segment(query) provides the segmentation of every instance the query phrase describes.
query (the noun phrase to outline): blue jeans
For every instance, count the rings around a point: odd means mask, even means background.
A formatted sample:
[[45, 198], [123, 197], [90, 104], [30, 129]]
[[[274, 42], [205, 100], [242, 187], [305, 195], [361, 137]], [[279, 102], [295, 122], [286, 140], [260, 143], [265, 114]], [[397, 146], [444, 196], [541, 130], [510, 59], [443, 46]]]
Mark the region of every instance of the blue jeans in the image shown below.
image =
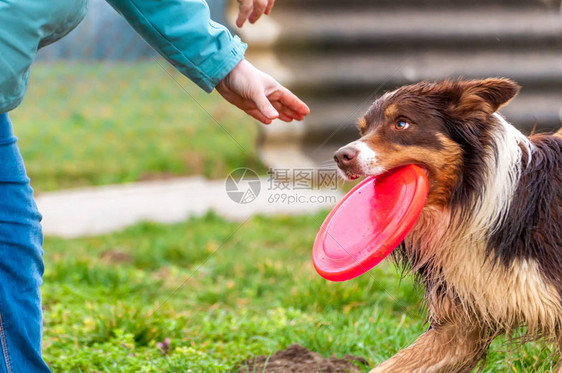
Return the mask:
[[13, 131], [12, 126], [7, 114], [0, 114], [0, 373], [20, 372], [24, 373], [41, 372], [50, 372], [41, 355], [42, 321], [41, 298], [40, 288], [44, 269], [42, 250], [43, 237], [40, 223], [41, 217], [33, 198], [33, 193]]

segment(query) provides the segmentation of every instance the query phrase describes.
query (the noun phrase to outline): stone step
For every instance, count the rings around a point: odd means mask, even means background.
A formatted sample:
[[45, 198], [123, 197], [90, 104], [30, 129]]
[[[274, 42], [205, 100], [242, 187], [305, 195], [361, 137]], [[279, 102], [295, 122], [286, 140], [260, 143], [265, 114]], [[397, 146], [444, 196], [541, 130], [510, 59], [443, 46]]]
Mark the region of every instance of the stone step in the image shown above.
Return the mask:
[[[367, 54], [363, 53], [330, 55], [296, 55], [289, 59], [280, 58], [280, 63], [288, 72], [283, 81], [296, 92], [303, 95], [326, 96], [352, 92], [361, 94], [389, 89], [421, 80], [440, 80], [447, 77], [482, 78], [498, 76], [511, 78], [523, 86], [544, 88], [551, 87], [558, 89], [562, 88], [562, 50], [519, 53], [513, 51], [459, 52], [453, 54], [442, 51], [415, 52], [407, 54], [394, 53], [380, 54]], [[257, 58], [254, 62], [259, 66], [261, 61]]]
[[[322, 144], [331, 144], [337, 147], [345, 144], [358, 138], [358, 132], [354, 124], [367, 110], [378, 95], [371, 97], [363, 97], [359, 96], [334, 98], [323, 100], [312, 100], [307, 102], [312, 111], [305, 124], [307, 130], [304, 140], [312, 149]], [[555, 131], [562, 127], [562, 91], [554, 92], [527, 91], [524, 87], [520, 94], [511, 102], [500, 110], [508, 120], [525, 133], [530, 133], [534, 126], [541, 131]]]
[[275, 32], [257, 32], [251, 27], [238, 31], [254, 50], [273, 47], [282, 52], [286, 50], [292, 56], [296, 49], [316, 49], [325, 52], [330, 49], [376, 50], [380, 53], [401, 49], [414, 50], [422, 50], [428, 47], [474, 48], [476, 46], [486, 46], [494, 48], [511, 48], [515, 46], [548, 47], [562, 47], [562, 18], [559, 10], [540, 8], [532, 9], [510, 8], [448, 9], [418, 9], [370, 11], [323, 9], [317, 10], [280, 10], [271, 15], [272, 22], [277, 26]]

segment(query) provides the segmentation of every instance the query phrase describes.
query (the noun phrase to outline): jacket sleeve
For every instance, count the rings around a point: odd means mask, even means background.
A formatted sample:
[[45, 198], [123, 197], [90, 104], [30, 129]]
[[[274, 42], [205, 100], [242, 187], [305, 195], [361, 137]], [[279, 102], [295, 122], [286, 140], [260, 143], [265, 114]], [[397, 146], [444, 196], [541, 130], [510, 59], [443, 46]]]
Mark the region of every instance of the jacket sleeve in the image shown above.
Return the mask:
[[204, 0], [107, 0], [150, 45], [182, 73], [207, 92], [211, 92], [216, 85], [243, 59], [247, 45], [240, 40], [237, 36], [233, 37], [225, 27], [211, 20], [209, 9]]

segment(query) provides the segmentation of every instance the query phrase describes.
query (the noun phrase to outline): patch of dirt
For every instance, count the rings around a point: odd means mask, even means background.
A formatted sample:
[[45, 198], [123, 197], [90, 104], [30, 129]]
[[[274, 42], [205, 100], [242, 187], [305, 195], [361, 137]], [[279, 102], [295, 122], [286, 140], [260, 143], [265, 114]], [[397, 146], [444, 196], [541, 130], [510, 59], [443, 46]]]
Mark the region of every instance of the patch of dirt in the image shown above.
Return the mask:
[[139, 176], [138, 181], [142, 182], [147, 181], [153, 181], [168, 180], [180, 177], [181, 175], [176, 174], [169, 172], [145, 172]]
[[117, 250], [107, 250], [100, 255], [101, 260], [107, 263], [128, 263], [130, 264], [134, 262], [134, 260], [133, 256], [127, 253]]
[[311, 351], [301, 345], [293, 344], [285, 350], [278, 351], [274, 354], [270, 356], [259, 356], [244, 361], [237, 365], [232, 372], [245, 373], [360, 373], [362, 370], [360, 366], [369, 366], [368, 362], [364, 358], [348, 355], [340, 359], [333, 356], [329, 358], [325, 358], [319, 354]]

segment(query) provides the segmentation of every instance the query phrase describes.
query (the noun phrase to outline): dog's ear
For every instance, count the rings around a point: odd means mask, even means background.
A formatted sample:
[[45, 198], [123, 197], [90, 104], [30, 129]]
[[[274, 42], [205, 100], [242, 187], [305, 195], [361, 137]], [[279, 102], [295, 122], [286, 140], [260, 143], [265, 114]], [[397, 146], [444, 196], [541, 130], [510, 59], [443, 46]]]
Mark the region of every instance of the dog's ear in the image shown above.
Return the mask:
[[478, 112], [487, 114], [487, 115], [495, 113], [500, 107], [508, 103], [519, 92], [520, 86], [511, 80], [504, 78], [491, 78], [480, 80], [458, 81], [455, 88], [458, 90], [455, 95], [458, 100], [454, 105], [456, 113], [463, 114], [468, 114], [471, 112]]

